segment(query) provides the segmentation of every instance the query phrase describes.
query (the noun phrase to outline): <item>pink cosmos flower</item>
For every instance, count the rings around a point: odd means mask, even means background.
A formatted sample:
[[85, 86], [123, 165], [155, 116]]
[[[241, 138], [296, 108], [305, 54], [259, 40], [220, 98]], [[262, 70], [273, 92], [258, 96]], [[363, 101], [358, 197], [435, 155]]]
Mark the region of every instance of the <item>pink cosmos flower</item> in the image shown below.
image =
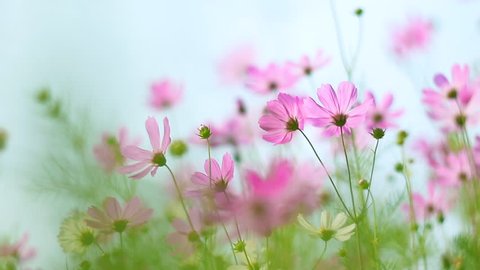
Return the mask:
[[254, 64], [256, 57], [255, 51], [253, 47], [248, 45], [246, 45], [235, 48], [230, 52], [219, 62], [218, 67], [218, 72], [220, 76], [221, 82], [228, 85], [239, 84], [245, 82], [248, 70], [249, 67]]
[[[425, 220], [435, 215], [439, 220], [443, 222], [444, 216], [452, 206], [453, 201], [451, 199], [441, 187], [433, 181], [428, 182], [428, 189], [427, 196], [415, 192], [412, 194], [413, 204], [413, 210], [417, 221]], [[405, 213], [410, 217], [410, 207], [408, 204], [404, 204], [402, 208]]]
[[446, 164], [441, 164], [434, 168], [436, 177], [439, 183], [446, 186], [459, 186], [468, 181], [472, 180], [474, 175], [470, 167], [468, 157], [466, 151], [455, 153], [450, 153], [447, 157]]
[[249, 119], [242, 115], [236, 115], [230, 118], [229, 118], [223, 123], [219, 125], [212, 124], [210, 127], [212, 134], [210, 142], [212, 147], [226, 145], [230, 145], [235, 147], [244, 145], [248, 145], [252, 143], [254, 138], [254, 135], [251, 129]]
[[18, 264], [21, 264], [34, 258], [37, 253], [35, 249], [27, 246], [27, 243], [29, 238], [29, 234], [24, 234], [21, 239], [16, 242], [11, 244], [7, 243], [0, 245], [0, 259], [9, 257], [16, 259]]
[[319, 50], [316, 55], [316, 56], [312, 58], [308, 56], [304, 55], [298, 62], [287, 62], [291, 67], [293, 72], [297, 77], [310, 76], [316, 71], [321, 68], [325, 66], [330, 62], [331, 58], [325, 55], [323, 51]]
[[393, 50], [396, 55], [400, 57], [404, 57], [415, 51], [425, 50], [431, 41], [433, 33], [433, 25], [431, 21], [424, 18], [418, 17], [414, 17], [409, 20], [405, 25], [400, 26], [393, 30], [392, 35]]
[[357, 90], [354, 84], [347, 82], [341, 82], [338, 87], [338, 96], [330, 84], [323, 84], [317, 91], [317, 95], [322, 105], [317, 104], [311, 97], [305, 100], [304, 112], [307, 119], [311, 121], [314, 126], [326, 128], [324, 132], [325, 136], [337, 136], [341, 134], [342, 128], [344, 133], [350, 133], [350, 129], [360, 125], [364, 122], [367, 110], [369, 109], [370, 103], [368, 100], [362, 104], [357, 104]]
[[190, 215], [194, 231], [187, 222], [181, 219], [177, 218], [173, 220], [172, 224], [176, 231], [167, 235], [166, 240], [173, 248], [174, 254], [186, 257], [193, 255], [197, 247], [200, 243], [200, 236], [198, 233], [203, 231], [206, 226], [203, 220], [202, 214], [199, 209], [194, 208], [190, 211]]
[[447, 157], [450, 151], [448, 146], [446, 142], [442, 141], [437, 142], [425, 139], [419, 139], [413, 144], [413, 149], [419, 152], [431, 167], [443, 166], [443, 164], [447, 163]]
[[468, 65], [461, 66], [456, 64], [451, 68], [452, 79], [451, 83], [446, 77], [446, 76], [440, 73], [434, 76], [434, 84], [438, 87], [440, 91], [437, 91], [431, 88], [427, 88], [423, 90], [423, 102], [431, 106], [436, 106], [443, 103], [447, 100], [454, 102], [459, 101], [461, 105], [467, 105], [472, 97], [474, 93], [474, 88], [470, 80], [469, 67]]
[[107, 133], [103, 134], [101, 143], [95, 145], [93, 149], [94, 155], [97, 160], [103, 169], [107, 172], [112, 172], [116, 169], [124, 165], [125, 160], [121, 152], [121, 149], [128, 144], [135, 145], [139, 144], [138, 140], [130, 141], [128, 139], [128, 130], [123, 126], [118, 132], [118, 136], [116, 137], [113, 135]]
[[164, 136], [160, 145], [160, 137], [158, 124], [155, 118], [149, 117], [146, 121], [145, 125], [150, 141], [152, 148], [152, 152], [133, 145], [126, 146], [122, 150], [123, 155], [127, 158], [137, 161], [138, 162], [120, 168], [119, 171], [124, 174], [130, 174], [135, 173], [129, 177], [136, 179], [140, 179], [147, 175], [150, 172], [153, 177], [155, 175], [158, 168], [166, 165], [166, 160], [165, 155], [168, 147], [171, 142], [169, 121], [166, 117], [163, 119], [164, 131]]
[[177, 84], [171, 80], [167, 79], [164, 79], [159, 81], [154, 82], [151, 86], [151, 94], [149, 103], [153, 108], [161, 110], [169, 108], [180, 102], [183, 94], [183, 85]]
[[367, 112], [366, 121], [368, 129], [380, 128], [382, 129], [393, 128], [397, 126], [395, 120], [401, 116], [404, 110], [392, 110], [393, 96], [391, 93], [387, 93], [383, 98], [381, 102], [377, 104], [375, 96], [372, 92], [367, 92], [367, 99], [369, 99], [372, 105]]
[[304, 118], [301, 109], [303, 105], [303, 101], [301, 98], [282, 93], [279, 93], [277, 100], [269, 101], [267, 104], [267, 113], [259, 119], [259, 124], [261, 128], [267, 132], [267, 133], [262, 136], [264, 140], [277, 144], [284, 144], [290, 142], [293, 137], [293, 133], [298, 130], [302, 130], [304, 127]]
[[294, 73], [289, 65], [285, 65], [281, 66], [272, 63], [263, 69], [253, 66], [249, 68], [248, 73], [246, 86], [253, 91], [262, 94], [268, 94], [277, 91], [283, 91], [287, 90], [295, 85], [298, 80], [298, 78]]
[[227, 153], [223, 156], [221, 168], [218, 162], [214, 159], [206, 160], [204, 166], [205, 173], [197, 172], [194, 173], [191, 178], [192, 182], [197, 186], [194, 189], [187, 192], [192, 195], [199, 195], [211, 193], [208, 191], [219, 192], [225, 192], [230, 182], [233, 178], [234, 172], [234, 163], [230, 154]]
[[147, 208], [145, 208], [139, 198], [135, 197], [128, 201], [123, 208], [117, 200], [111, 196], [104, 200], [103, 211], [96, 207], [90, 207], [87, 212], [89, 216], [85, 221], [88, 226], [99, 230], [105, 233], [115, 233], [113, 232], [121, 233], [130, 228], [138, 227], [146, 223], [152, 216], [154, 210]]

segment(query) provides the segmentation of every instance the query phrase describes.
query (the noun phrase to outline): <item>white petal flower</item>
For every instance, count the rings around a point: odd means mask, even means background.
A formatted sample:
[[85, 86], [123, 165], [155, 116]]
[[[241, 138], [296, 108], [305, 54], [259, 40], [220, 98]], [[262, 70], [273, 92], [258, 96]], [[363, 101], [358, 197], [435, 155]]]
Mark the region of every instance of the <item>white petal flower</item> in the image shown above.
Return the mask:
[[347, 221], [348, 218], [346, 214], [342, 212], [336, 215], [332, 221], [332, 217], [330, 213], [326, 211], [322, 211], [321, 216], [320, 227], [317, 229], [310, 223], [300, 214], [297, 217], [299, 224], [311, 234], [319, 237], [325, 241], [329, 241], [332, 237], [340, 241], [346, 241], [354, 234], [355, 224], [352, 224], [345, 226], [344, 225]]

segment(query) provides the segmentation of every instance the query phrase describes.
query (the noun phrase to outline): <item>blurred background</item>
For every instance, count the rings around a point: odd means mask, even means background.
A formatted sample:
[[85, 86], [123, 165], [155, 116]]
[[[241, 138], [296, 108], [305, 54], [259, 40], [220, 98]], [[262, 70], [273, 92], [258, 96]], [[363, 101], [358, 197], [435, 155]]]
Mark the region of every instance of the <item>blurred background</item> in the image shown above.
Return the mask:
[[[320, 48], [332, 58], [332, 62], [315, 76], [315, 84], [328, 83], [336, 84], [346, 78], [340, 57], [329, 1], [259, 1], [253, 0], [231, 1], [130, 1], [0, 0], [0, 126], [8, 131], [7, 147], [0, 155], [0, 236], [18, 238], [25, 232], [29, 232], [31, 244], [37, 248], [38, 255], [31, 265], [45, 269], [64, 255], [56, 241], [59, 223], [69, 207], [53, 207], [56, 198], [45, 198], [28, 189], [30, 184], [35, 181], [45, 153], [56, 147], [55, 141], [46, 139], [53, 134], [44, 131], [48, 127], [35, 100], [36, 91], [44, 87], [50, 88], [53, 94], [63, 98], [80, 111], [87, 111], [103, 129], [114, 132], [119, 126], [127, 125], [137, 134], [143, 134], [143, 125], [148, 114], [158, 117], [169, 116], [172, 124], [172, 135], [179, 134], [185, 137], [206, 121], [217, 121], [224, 118], [223, 112], [234, 112], [235, 100], [239, 97], [261, 104], [267, 101], [266, 97], [259, 97], [240, 86], [225, 86], [220, 82], [217, 72], [217, 65], [220, 59], [233, 48], [246, 43], [255, 48], [259, 64], [297, 59], [305, 54], [312, 55]], [[355, 1], [342, 0], [335, 3], [347, 55], [351, 56], [358, 38], [358, 20], [354, 13], [357, 8], [364, 9], [360, 55], [353, 80], [362, 89], [372, 89], [377, 93], [392, 91], [396, 96], [395, 106], [407, 109], [400, 126], [407, 127], [414, 136], [434, 136], [433, 128], [425, 116], [420, 95], [422, 88], [432, 85], [432, 76], [438, 72], [449, 74], [453, 63], [466, 63], [474, 66], [474, 73], [478, 73], [480, 53], [480, 1], [453, 0]], [[431, 42], [425, 51], [400, 58], [394, 55], [391, 46], [392, 29], [403, 24], [414, 15], [428, 18], [433, 22], [434, 32]], [[158, 113], [147, 106], [151, 82], [166, 77], [181, 81], [185, 87], [184, 99], [176, 110]], [[103, 130], [96, 130], [99, 137]]]

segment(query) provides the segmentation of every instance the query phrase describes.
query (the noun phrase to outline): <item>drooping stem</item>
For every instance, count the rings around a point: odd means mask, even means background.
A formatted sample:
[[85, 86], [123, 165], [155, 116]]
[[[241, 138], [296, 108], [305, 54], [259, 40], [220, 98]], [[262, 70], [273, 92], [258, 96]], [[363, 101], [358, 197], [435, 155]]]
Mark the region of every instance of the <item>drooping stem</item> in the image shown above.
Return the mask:
[[354, 217], [349, 210], [344, 201], [338, 190], [338, 189], [333, 180], [331, 176], [323, 162], [319, 156], [315, 148], [309, 139], [304, 132], [300, 129], [299, 130], [300, 132], [304, 137], [305, 138], [312, 149], [317, 159], [323, 168], [338, 197], [339, 197], [341, 203], [348, 215], [353, 219], [354, 219]]
[[192, 232], [196, 232], [189, 214], [187, 210], [183, 196], [181, 192], [174, 174], [170, 167], [166, 164], [165, 165], [165, 166], [168, 170], [171, 176], [175, 186], [177, 193], [177, 195], [180, 201], [190, 227]]
[[319, 258], [314, 265], [312, 269], [313, 270], [315, 270], [322, 260], [325, 253], [327, 249], [327, 246], [328, 242], [326, 241], [324, 241], [324, 247], [321, 254]]
[[349, 181], [349, 186], [353, 210], [355, 218], [354, 221], [356, 223], [357, 231], [356, 235], [357, 241], [357, 251], [360, 263], [360, 269], [363, 269], [363, 261], [360, 243], [360, 230], [359, 221], [359, 217], [356, 212], [355, 198], [353, 192], [352, 180], [350, 166], [346, 147], [344, 137], [343, 127], [340, 127], [341, 134], [341, 138], [343, 149], [345, 159], [346, 163]]

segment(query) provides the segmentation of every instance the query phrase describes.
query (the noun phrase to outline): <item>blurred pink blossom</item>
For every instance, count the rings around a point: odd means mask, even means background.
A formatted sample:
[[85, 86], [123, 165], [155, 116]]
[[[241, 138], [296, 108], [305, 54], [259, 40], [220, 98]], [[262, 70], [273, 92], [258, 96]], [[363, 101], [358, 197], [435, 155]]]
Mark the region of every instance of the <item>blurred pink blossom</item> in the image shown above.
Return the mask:
[[149, 99], [149, 103], [153, 108], [161, 110], [167, 109], [177, 104], [181, 101], [183, 94], [183, 86], [174, 82], [169, 79], [164, 79], [159, 81], [154, 82], [151, 86], [151, 95]]
[[255, 56], [255, 51], [253, 47], [249, 45], [243, 45], [235, 48], [223, 57], [219, 63], [217, 69], [220, 76], [221, 82], [228, 85], [240, 84], [244, 83], [247, 75], [248, 68], [253, 65], [254, 65], [256, 57]]
[[290, 65], [279, 65], [272, 63], [264, 68], [260, 68], [256, 66], [252, 66], [248, 69], [247, 76], [247, 80], [246, 87], [257, 93], [264, 94], [269, 94], [273, 92], [279, 91], [283, 91], [288, 90], [294, 86], [298, 80], [298, 78], [293, 71]]
[[11, 244], [8, 243], [0, 244], [0, 258], [10, 257], [18, 260], [17, 263], [21, 264], [26, 262], [34, 258], [37, 253], [35, 249], [31, 247], [29, 247], [27, 243], [29, 238], [29, 234], [24, 234], [20, 240]]
[[310, 76], [316, 71], [324, 67], [330, 63], [331, 58], [328, 56], [326, 56], [322, 50], [319, 50], [314, 57], [310, 57], [306, 55], [302, 56], [297, 62], [291, 61], [287, 63], [292, 67], [292, 71], [296, 76], [300, 78], [306, 76]]
[[95, 158], [103, 169], [107, 172], [112, 172], [118, 168], [124, 165], [125, 160], [120, 150], [127, 145], [138, 145], [140, 140], [129, 140], [128, 136], [128, 132], [127, 128], [123, 127], [118, 131], [117, 137], [111, 134], [104, 133], [102, 137], [102, 141], [98, 144], [94, 146], [93, 150]]
[[108, 197], [104, 202], [102, 210], [93, 206], [89, 208], [87, 212], [89, 216], [86, 220], [87, 225], [93, 228], [98, 229], [105, 233], [112, 233], [116, 232], [121, 233], [127, 229], [140, 226], [146, 223], [152, 216], [154, 210], [144, 207], [138, 196], [133, 198], [122, 207], [116, 198]]
[[371, 130], [375, 128], [388, 129], [397, 127], [395, 121], [402, 115], [403, 111], [398, 109], [394, 110], [391, 108], [393, 103], [393, 94], [387, 93], [383, 98], [381, 102], [377, 102], [377, 101], [373, 93], [369, 91], [367, 94], [367, 99], [371, 100], [371, 105], [367, 111], [366, 122], [367, 128]]
[[420, 17], [411, 17], [404, 25], [398, 26], [393, 30], [392, 35], [392, 43], [393, 50], [396, 55], [400, 57], [405, 57], [415, 51], [419, 51], [424, 50], [429, 46], [432, 39], [434, 29], [433, 24], [430, 20]]

